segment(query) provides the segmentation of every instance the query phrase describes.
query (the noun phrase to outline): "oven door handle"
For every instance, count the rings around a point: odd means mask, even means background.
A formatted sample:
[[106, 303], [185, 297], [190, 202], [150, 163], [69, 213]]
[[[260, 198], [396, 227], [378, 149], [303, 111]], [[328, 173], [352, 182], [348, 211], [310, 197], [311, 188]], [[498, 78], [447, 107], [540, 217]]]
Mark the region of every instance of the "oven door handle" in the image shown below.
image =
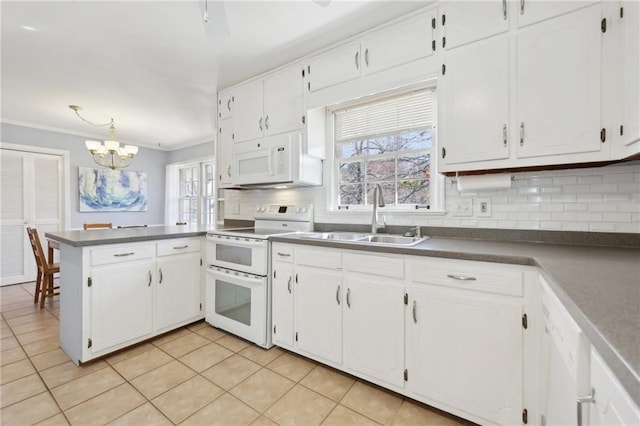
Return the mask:
[[262, 285], [266, 277], [257, 276], [253, 275], [245, 276], [242, 274], [228, 273], [217, 271], [218, 267], [214, 266], [208, 266], [207, 271], [208, 273], [225, 279], [229, 281], [241, 282], [253, 287]]

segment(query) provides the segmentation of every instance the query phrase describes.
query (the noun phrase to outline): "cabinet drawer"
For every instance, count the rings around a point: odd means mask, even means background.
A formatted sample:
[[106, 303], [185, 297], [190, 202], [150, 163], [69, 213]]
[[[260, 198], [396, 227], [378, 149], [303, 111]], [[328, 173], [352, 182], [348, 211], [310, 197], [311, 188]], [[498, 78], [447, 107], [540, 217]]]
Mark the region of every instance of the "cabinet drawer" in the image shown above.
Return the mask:
[[153, 245], [150, 244], [146, 245], [133, 245], [111, 246], [106, 248], [92, 249], [90, 253], [90, 262], [92, 266], [124, 262], [142, 259], [152, 258], [154, 256], [153, 249]]
[[164, 256], [180, 254], [185, 253], [196, 252], [200, 252], [200, 239], [194, 238], [192, 239], [172, 239], [156, 243], [157, 249], [157, 256]]
[[295, 259], [297, 265], [304, 265], [337, 270], [342, 269], [342, 254], [340, 250], [336, 249], [326, 249], [314, 248], [298, 247], [295, 251]]
[[345, 269], [349, 271], [388, 277], [403, 279], [405, 274], [404, 267], [404, 260], [399, 258], [391, 257], [347, 253], [345, 256]]
[[294, 250], [292, 245], [290, 245], [279, 243], [274, 243], [272, 246], [272, 260], [275, 261], [292, 263], [294, 259]]
[[509, 265], [491, 263], [430, 258], [431, 259], [411, 259], [410, 270], [412, 281], [418, 283], [433, 284], [445, 286], [513, 296], [523, 296], [523, 271], [514, 269]]

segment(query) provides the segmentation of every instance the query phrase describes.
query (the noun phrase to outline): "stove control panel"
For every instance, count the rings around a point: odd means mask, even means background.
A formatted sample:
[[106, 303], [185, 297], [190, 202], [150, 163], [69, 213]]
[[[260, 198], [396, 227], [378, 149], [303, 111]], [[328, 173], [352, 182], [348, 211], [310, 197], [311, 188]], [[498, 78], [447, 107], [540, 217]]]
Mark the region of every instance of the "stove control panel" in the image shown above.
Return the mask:
[[311, 222], [313, 219], [313, 204], [268, 204], [266, 205], [260, 205], [256, 206], [254, 219], [259, 220], [280, 220], [303, 221]]

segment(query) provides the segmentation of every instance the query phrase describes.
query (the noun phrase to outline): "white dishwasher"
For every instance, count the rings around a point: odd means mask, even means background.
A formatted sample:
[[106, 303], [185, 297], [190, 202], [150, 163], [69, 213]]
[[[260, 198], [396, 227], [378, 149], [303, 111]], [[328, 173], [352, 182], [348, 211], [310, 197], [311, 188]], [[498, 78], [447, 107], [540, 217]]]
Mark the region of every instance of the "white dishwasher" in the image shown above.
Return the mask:
[[591, 390], [589, 376], [590, 344], [578, 326], [542, 277], [540, 277], [541, 301], [541, 309], [544, 326], [540, 327], [541, 333], [540, 347], [541, 351], [540, 400], [540, 426], [559, 426], [576, 425], [580, 426], [588, 424], [588, 408], [582, 408], [577, 399], [591, 395]]

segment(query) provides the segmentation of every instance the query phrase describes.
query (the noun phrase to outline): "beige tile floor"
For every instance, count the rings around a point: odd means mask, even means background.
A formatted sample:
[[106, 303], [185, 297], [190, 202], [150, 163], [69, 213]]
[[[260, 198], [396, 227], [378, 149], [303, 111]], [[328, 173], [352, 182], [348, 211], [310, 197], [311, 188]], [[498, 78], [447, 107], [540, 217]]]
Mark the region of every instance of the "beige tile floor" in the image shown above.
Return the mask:
[[58, 346], [59, 300], [48, 301], [46, 308], [41, 310], [33, 302], [34, 283], [0, 287], [1, 338], [0, 347], [0, 422], [3, 426], [46, 425], [172, 425], [339, 425], [458, 425], [466, 422], [393, 393], [275, 347], [265, 350], [210, 326], [202, 321], [79, 367], [74, 365]]

